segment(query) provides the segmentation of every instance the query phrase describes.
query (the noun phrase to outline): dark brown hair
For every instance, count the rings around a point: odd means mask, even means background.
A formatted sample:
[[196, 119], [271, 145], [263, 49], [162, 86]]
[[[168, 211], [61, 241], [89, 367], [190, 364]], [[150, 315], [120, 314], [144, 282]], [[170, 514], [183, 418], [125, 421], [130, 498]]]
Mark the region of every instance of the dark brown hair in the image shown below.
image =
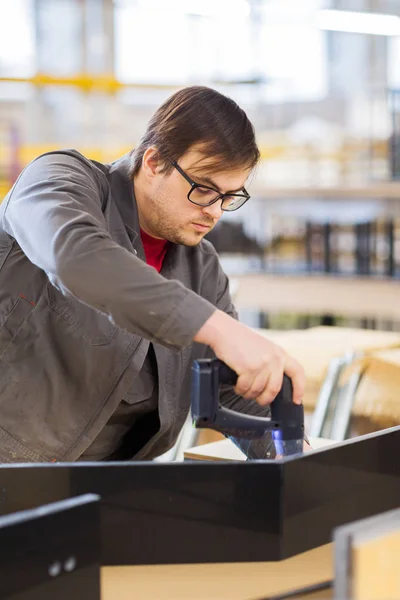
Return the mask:
[[259, 161], [260, 155], [256, 142], [254, 129], [245, 112], [233, 100], [210, 88], [201, 86], [193, 86], [182, 89], [171, 96], [160, 106], [151, 119], [139, 144], [133, 154], [132, 177], [138, 173], [146, 149], [153, 146], [157, 148], [160, 161], [164, 172], [168, 173], [172, 167], [169, 160], [177, 160], [195, 144], [201, 144], [202, 154], [212, 159], [208, 171], [229, 170], [240, 168], [253, 169]]

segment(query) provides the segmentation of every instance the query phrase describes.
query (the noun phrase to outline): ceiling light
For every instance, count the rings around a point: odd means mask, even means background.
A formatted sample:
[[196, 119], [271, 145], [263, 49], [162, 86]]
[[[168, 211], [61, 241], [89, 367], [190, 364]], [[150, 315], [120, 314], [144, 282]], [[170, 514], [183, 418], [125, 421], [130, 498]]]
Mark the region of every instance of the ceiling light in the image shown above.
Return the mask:
[[317, 14], [316, 25], [320, 28], [325, 30], [387, 36], [395, 36], [400, 35], [400, 18], [396, 16], [376, 13], [346, 11], [334, 10], [322, 10]]
[[248, 0], [168, 0], [168, 3], [164, 0], [139, 0], [134, 4], [125, 0], [125, 6], [135, 5], [144, 10], [184, 14], [207, 17], [223, 17], [227, 19], [234, 17], [237, 18], [245, 18], [249, 16], [250, 12], [250, 8]]

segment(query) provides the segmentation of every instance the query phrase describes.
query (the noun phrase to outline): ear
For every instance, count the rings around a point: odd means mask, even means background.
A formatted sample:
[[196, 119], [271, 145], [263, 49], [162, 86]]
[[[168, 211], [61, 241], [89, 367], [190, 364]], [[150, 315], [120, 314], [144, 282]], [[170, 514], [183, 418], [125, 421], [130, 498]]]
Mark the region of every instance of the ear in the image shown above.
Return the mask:
[[160, 163], [159, 158], [158, 151], [156, 147], [148, 147], [144, 153], [142, 161], [142, 168], [143, 172], [148, 178], [152, 178], [158, 174], [162, 170], [162, 166]]

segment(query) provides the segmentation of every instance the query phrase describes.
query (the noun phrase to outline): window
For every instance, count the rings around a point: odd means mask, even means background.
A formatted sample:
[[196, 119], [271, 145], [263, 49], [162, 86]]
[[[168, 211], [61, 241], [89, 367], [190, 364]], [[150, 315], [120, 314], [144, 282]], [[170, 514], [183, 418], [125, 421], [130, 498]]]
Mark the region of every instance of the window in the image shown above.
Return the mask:
[[263, 73], [269, 83], [266, 89], [266, 99], [279, 102], [290, 101], [313, 101], [322, 99], [326, 96], [328, 88], [328, 74], [326, 40], [326, 33], [315, 26], [315, 15], [325, 5], [323, 0], [271, 0], [263, 5], [260, 41], [260, 47]]
[[0, 75], [12, 77], [28, 77], [33, 75], [35, 70], [35, 42], [34, 29], [33, 6], [32, 0], [12, 0], [12, 2], [0, 2]]
[[259, 78], [267, 83], [259, 87], [253, 102], [266, 101], [276, 102], [319, 100], [327, 94], [327, 54], [325, 46], [326, 34], [315, 26], [313, 22], [317, 10], [323, 6], [323, 0], [304, 0], [299, 4], [298, 0], [272, 0], [256, 5], [254, 17], [251, 13], [251, 4], [246, 0], [141, 0], [118, 0], [115, 5], [115, 35], [116, 75], [122, 82], [171, 84], [184, 85], [194, 83], [202, 83], [216, 86], [218, 82], [241, 83]]
[[389, 38], [388, 43], [388, 84], [389, 88], [393, 88], [400, 89], [400, 35], [395, 37]]
[[160, 10], [148, 9], [127, 3], [123, 5], [117, 5], [115, 17], [116, 59], [116, 75], [122, 82], [177, 84], [183, 83], [189, 79], [189, 58], [190, 44], [187, 15], [168, 10], [167, 2], [164, 11], [160, 5]]

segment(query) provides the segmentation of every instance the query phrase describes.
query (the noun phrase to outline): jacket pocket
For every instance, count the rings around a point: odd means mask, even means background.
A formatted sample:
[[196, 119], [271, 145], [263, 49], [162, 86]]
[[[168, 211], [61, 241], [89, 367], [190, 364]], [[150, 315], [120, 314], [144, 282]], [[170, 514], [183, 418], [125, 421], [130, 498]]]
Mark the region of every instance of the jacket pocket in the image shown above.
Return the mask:
[[2, 356], [8, 345], [14, 338], [28, 316], [36, 305], [35, 303], [21, 294], [15, 299], [10, 298], [10, 303], [4, 314], [0, 314], [0, 356]]
[[118, 330], [105, 315], [86, 305], [72, 297], [66, 297], [60, 292], [49, 282], [47, 285], [47, 300], [51, 309], [66, 322], [73, 333], [78, 335], [87, 341], [93, 346], [100, 346], [108, 344], [116, 334]]
[[1, 427], [0, 428], [0, 463], [32, 462], [47, 462], [43, 457], [32, 451]]

